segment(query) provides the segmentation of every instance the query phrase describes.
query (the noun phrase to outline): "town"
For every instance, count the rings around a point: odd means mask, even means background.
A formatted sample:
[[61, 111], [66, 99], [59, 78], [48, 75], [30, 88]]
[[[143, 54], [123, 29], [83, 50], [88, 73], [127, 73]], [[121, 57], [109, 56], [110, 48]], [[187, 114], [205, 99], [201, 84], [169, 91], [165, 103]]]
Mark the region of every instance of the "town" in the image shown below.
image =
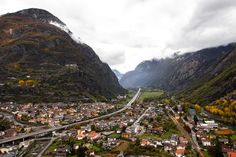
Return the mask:
[[[220, 150], [223, 152], [224, 156], [232, 157], [236, 155], [236, 135], [233, 129], [225, 125], [210, 118], [206, 113], [199, 110], [199, 106], [193, 106], [193, 108], [189, 108], [187, 112], [184, 111], [184, 105], [178, 101], [174, 102], [162, 101], [158, 96], [155, 100], [147, 98], [145, 102], [143, 97], [148, 95], [146, 91], [137, 95], [137, 100], [131, 105], [117, 114], [97, 120], [97, 119], [81, 124], [76, 124], [65, 129], [61, 129], [35, 136], [2, 144], [0, 151], [2, 155], [11, 156], [41, 156], [50, 157], [91, 156], [118, 156], [135, 155], [158, 156], [172, 156], [181, 157], [210, 156]], [[116, 111], [125, 106], [114, 103], [90, 103], [78, 104], [74, 103], [68, 104], [63, 103], [37, 104], [25, 104], [1, 103], [1, 121], [9, 124], [1, 127], [0, 138], [3, 139], [19, 136], [50, 128], [63, 126], [86, 120]], [[119, 96], [117, 100], [130, 99], [130, 97], [125, 97]]]
[[236, 40], [235, 36], [236, 16], [236, 0], [164, 0], [40, 0], [1, 0], [0, 7], [0, 157], [236, 157]]

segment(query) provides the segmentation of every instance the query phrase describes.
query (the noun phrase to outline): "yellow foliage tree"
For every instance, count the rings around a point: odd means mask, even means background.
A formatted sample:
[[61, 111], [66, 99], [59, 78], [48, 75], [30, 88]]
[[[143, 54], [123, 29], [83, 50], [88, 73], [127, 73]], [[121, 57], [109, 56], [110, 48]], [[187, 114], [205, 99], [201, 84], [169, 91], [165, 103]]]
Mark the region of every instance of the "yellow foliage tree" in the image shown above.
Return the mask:
[[227, 106], [228, 104], [228, 102], [225, 98], [222, 103], [222, 106]]
[[236, 100], [233, 100], [231, 103], [232, 106], [235, 106], [236, 104]]
[[225, 107], [224, 110], [224, 112], [229, 113], [230, 111], [229, 107]]
[[19, 80], [18, 83], [18, 85], [22, 87], [25, 86], [25, 81], [23, 80]]
[[13, 70], [20, 70], [20, 65], [18, 64], [12, 63], [14, 64], [8, 64], [8, 67]]
[[31, 87], [35, 85], [36, 82], [33, 80], [27, 80], [26, 83], [27, 86], [31, 86]]
[[201, 106], [199, 104], [195, 104], [195, 106], [194, 107], [197, 112], [200, 112], [201, 110]]
[[212, 106], [206, 105], [205, 108], [208, 112], [209, 111], [211, 107]]

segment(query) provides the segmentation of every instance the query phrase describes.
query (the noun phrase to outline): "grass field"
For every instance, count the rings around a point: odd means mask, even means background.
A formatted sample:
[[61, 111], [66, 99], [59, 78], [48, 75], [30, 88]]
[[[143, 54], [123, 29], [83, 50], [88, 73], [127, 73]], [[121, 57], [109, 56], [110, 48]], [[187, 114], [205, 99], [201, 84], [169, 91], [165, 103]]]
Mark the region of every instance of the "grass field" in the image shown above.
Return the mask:
[[145, 133], [145, 134], [139, 136], [140, 139], [159, 139], [162, 137], [159, 135], [149, 133]]
[[202, 153], [205, 155], [203, 156], [208, 157], [213, 157], [206, 151]]
[[50, 144], [50, 148], [49, 146], [48, 150], [53, 151], [57, 148], [57, 146], [61, 144], [62, 142], [59, 140], [55, 140], [52, 144], [51, 146]]
[[141, 102], [142, 102], [149, 99], [153, 99], [157, 98], [163, 94], [163, 91], [157, 90], [153, 91], [143, 91], [139, 99]]
[[128, 146], [130, 142], [126, 141], [121, 141], [121, 143], [118, 147], [114, 148], [114, 151], [126, 151], [128, 148]]
[[168, 130], [168, 131], [163, 133], [161, 136], [162, 139], [166, 139], [169, 138], [174, 134], [178, 134], [179, 136], [180, 132], [176, 129], [172, 129]]
[[147, 133], [139, 136], [140, 139], [165, 139], [170, 138], [172, 134], [180, 134], [178, 130], [170, 129], [170, 130], [159, 135], [155, 134]]
[[120, 145], [109, 151], [105, 151], [98, 154], [101, 155], [103, 157], [117, 157], [117, 155], [121, 152], [119, 151], [126, 152], [129, 146], [129, 145], [131, 142], [123, 140], [122, 140], [120, 144]]
[[108, 137], [115, 138], [120, 138], [121, 134], [118, 134], [114, 133], [112, 134]]
[[236, 139], [236, 135], [232, 135], [230, 138], [232, 138], [230, 139], [235, 141]]

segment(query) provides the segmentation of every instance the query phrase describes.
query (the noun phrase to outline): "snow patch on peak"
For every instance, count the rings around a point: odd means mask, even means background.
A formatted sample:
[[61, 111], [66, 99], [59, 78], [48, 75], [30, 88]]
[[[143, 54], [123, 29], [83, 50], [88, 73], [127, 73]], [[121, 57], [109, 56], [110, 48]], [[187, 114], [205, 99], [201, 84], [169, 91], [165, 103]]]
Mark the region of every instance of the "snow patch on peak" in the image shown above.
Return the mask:
[[53, 25], [59, 28], [69, 34], [71, 34], [71, 33], [67, 26], [65, 25], [60, 24], [54, 21], [50, 21], [49, 24]]
[[61, 24], [54, 21], [50, 21], [49, 24], [53, 25], [59, 28], [64, 31], [69, 35], [70, 35], [71, 38], [76, 42], [81, 44], [82, 43], [83, 43], [80, 38], [75, 36], [69, 29], [66, 25]]

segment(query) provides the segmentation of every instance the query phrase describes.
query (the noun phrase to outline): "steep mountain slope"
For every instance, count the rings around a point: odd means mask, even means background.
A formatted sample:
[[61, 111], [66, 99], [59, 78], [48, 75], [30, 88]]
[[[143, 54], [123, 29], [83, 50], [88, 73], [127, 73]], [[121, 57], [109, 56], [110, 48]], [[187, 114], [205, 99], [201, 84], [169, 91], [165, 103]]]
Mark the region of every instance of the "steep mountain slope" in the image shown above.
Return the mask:
[[123, 74], [118, 71], [119, 70], [114, 69], [111, 71], [113, 71], [118, 79], [119, 80], [122, 78]]
[[[150, 87], [155, 88], [160, 88], [165, 90], [174, 91], [179, 93], [181, 90], [182, 96], [186, 95], [195, 101], [200, 101], [202, 102], [206, 100], [206, 97], [209, 101], [219, 96], [235, 88], [235, 79], [232, 79], [236, 76], [235, 69], [235, 44], [229, 44], [229, 45], [210, 48], [205, 49], [194, 52], [181, 55], [170, 58], [159, 60], [146, 61], [138, 65], [135, 70], [127, 73], [123, 76], [120, 82], [125, 88]], [[203, 97], [202, 95], [203, 85], [206, 85], [208, 82], [213, 89], [209, 92], [205, 92]], [[216, 82], [218, 77], [218, 85]], [[193, 94], [197, 91], [196, 95]], [[223, 85], [219, 85], [220, 82]], [[204, 98], [201, 101], [200, 98]], [[206, 88], [210, 90], [207, 86]]]
[[191, 86], [187, 88], [180, 93], [180, 96], [184, 97], [194, 102], [207, 103], [226, 95], [236, 89], [236, 48], [234, 48], [221, 58], [221, 59], [215, 66], [211, 66], [211, 68], [209, 68], [207, 72], [201, 79], [197, 80], [191, 84]]
[[[73, 39], [73, 35], [62, 21], [47, 11], [39, 9], [27, 9], [14, 13], [6, 14], [0, 17], [0, 91], [1, 95], [0, 100], [6, 101], [13, 100], [22, 100], [22, 97], [29, 101], [74, 101], [83, 100], [89, 98], [110, 98], [118, 94], [124, 93], [125, 91], [119, 84], [117, 78], [108, 65], [102, 62], [92, 49], [87, 45]], [[27, 81], [34, 82], [29, 85]]]

